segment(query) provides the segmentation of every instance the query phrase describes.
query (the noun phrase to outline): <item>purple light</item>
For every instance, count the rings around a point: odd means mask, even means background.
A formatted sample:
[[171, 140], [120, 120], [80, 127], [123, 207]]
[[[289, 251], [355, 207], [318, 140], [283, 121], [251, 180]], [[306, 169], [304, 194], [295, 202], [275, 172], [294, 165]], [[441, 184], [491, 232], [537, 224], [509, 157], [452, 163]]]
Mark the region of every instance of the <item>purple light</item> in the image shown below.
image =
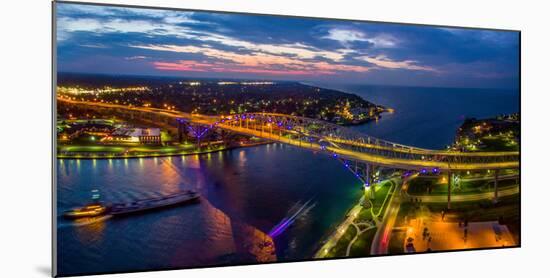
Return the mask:
[[438, 169], [437, 168], [433, 168], [432, 172], [435, 173], [439, 172], [438, 171]]
[[283, 221], [281, 221], [279, 225], [278, 225], [269, 233], [270, 237], [274, 237], [280, 234], [292, 223], [291, 219], [284, 218]]
[[426, 169], [422, 169], [421, 172], [422, 173], [426, 173], [428, 171]]
[[336, 159], [337, 155], [336, 152], [335, 154], [334, 152], [333, 157], [335, 157]]
[[201, 131], [199, 126], [198, 128], [197, 126], [197, 129], [194, 129], [190, 126], [188, 127], [189, 129], [196, 138], [201, 138], [209, 129], [210, 128], [205, 128], [205, 129]]

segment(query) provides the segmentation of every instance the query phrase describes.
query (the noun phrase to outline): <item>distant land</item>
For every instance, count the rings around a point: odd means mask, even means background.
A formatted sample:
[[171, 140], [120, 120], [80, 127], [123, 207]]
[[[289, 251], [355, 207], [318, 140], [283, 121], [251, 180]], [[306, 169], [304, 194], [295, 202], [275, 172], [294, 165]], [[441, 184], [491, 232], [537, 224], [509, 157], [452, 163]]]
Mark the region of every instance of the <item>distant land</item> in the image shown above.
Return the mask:
[[319, 119], [343, 125], [360, 124], [380, 117], [380, 114], [388, 110], [384, 107], [370, 102], [357, 95], [297, 82], [293, 81], [280, 81], [188, 78], [144, 76], [112, 75], [70, 73], [58, 73], [57, 93], [77, 100], [113, 103], [124, 105], [152, 107], [185, 112], [212, 115], [225, 115], [249, 112], [265, 112], [286, 114]]

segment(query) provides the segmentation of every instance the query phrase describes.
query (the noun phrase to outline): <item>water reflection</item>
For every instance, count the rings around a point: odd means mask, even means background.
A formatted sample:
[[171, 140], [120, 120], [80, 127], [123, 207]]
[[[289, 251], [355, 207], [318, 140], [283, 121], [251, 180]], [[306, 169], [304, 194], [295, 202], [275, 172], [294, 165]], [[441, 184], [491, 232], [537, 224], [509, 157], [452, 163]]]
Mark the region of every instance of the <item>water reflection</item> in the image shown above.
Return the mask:
[[[310, 256], [314, 247], [327, 230], [343, 216], [348, 207], [360, 194], [360, 184], [330, 158], [287, 146], [283, 146], [265, 145], [217, 153], [218, 159], [208, 159], [208, 155], [111, 160], [99, 160], [95, 162], [88, 160], [59, 162], [58, 184], [58, 216], [66, 209], [86, 203], [90, 198], [90, 189], [99, 188], [104, 202], [121, 202], [173, 193], [182, 189], [195, 189], [202, 194], [201, 203], [132, 217], [108, 219], [100, 223], [82, 226], [74, 225], [60, 218], [60, 254], [65, 258], [59, 268], [66, 273], [82, 271], [146, 269], [153, 267], [178, 267], [247, 262], [263, 262], [277, 260], [300, 259]], [[305, 214], [301, 214], [283, 233], [272, 239], [267, 233], [284, 218], [297, 201], [312, 198], [319, 204]]]
[[96, 243], [100, 243], [104, 236], [105, 230], [106, 222], [109, 217], [102, 216], [100, 217], [95, 217], [91, 219], [79, 219], [75, 220], [73, 224], [80, 228], [76, 229], [76, 235], [79, 241], [83, 242], [84, 245], [88, 245]]

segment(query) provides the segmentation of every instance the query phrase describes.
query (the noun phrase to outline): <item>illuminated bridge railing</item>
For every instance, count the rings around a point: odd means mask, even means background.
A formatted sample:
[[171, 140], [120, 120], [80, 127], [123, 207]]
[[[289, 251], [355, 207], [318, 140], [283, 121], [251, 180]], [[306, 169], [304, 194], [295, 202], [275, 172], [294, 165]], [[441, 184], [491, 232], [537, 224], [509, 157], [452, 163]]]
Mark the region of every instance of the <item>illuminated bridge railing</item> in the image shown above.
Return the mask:
[[230, 125], [244, 129], [248, 129], [276, 135], [282, 140], [286, 138], [297, 140], [306, 144], [318, 143], [323, 150], [337, 149], [366, 154], [398, 160], [409, 160], [423, 162], [427, 165], [433, 162], [452, 164], [489, 164], [508, 163], [505, 165], [519, 165], [519, 152], [466, 152], [430, 150], [400, 144], [369, 136], [346, 127], [315, 119], [271, 113], [247, 113], [225, 117], [221, 123]]

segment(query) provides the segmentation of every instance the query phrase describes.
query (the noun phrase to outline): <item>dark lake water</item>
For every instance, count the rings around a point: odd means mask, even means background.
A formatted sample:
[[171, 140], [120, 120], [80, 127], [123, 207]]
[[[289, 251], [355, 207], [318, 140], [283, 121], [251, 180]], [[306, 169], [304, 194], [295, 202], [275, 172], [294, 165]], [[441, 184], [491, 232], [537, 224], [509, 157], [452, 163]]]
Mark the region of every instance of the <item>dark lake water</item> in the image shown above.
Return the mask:
[[457, 128], [462, 124], [465, 118], [470, 117], [480, 118], [493, 117], [499, 114], [505, 114], [519, 112], [519, 92], [515, 90], [481, 89], [446, 88], [395, 87], [387, 86], [360, 86], [356, 85], [340, 86], [323, 86], [359, 95], [369, 101], [395, 109], [394, 114], [384, 113], [379, 121], [352, 127], [369, 135], [403, 144], [432, 149], [442, 149], [453, 142]]
[[[361, 194], [361, 184], [337, 161], [321, 153], [314, 153], [278, 143], [217, 153], [184, 157], [98, 160], [58, 160], [58, 214], [65, 210], [89, 202], [91, 189], [100, 189], [103, 201], [120, 202], [172, 193], [182, 189], [193, 189], [199, 191], [203, 197], [200, 203], [131, 217], [103, 219], [85, 222], [69, 222], [58, 217], [58, 272], [64, 274], [71, 274], [187, 267], [265, 261], [266, 254], [253, 248], [274, 235], [276, 259], [280, 261], [310, 258], [318, 244], [342, 218]], [[381, 120], [353, 128], [383, 139], [428, 148], [441, 148], [452, 142], [455, 130], [465, 117], [483, 117], [518, 111], [518, 92], [463, 89], [449, 89], [357, 86], [335, 87], [358, 94], [370, 101], [397, 109], [394, 114], [384, 114]]]

